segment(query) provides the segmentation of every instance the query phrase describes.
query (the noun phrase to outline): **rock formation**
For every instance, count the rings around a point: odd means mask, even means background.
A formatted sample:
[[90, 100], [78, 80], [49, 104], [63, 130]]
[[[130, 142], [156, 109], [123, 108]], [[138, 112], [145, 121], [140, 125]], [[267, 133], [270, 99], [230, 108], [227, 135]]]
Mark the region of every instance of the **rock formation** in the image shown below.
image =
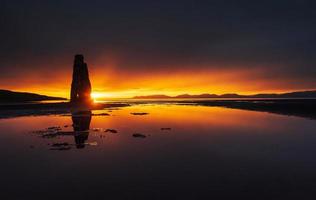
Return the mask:
[[86, 62], [85, 64], [83, 55], [77, 54], [79, 55], [75, 55], [75, 58], [73, 68], [73, 72], [71, 88], [71, 97], [70, 99], [71, 103], [76, 104], [90, 104], [92, 100], [91, 97], [91, 84], [89, 78], [88, 68]]

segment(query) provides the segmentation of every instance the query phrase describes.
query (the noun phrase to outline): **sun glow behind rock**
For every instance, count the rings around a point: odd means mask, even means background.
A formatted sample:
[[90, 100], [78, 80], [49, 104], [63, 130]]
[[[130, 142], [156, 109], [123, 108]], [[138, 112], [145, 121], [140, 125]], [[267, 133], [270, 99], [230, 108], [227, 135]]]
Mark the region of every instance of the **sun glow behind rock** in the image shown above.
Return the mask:
[[92, 92], [91, 95], [91, 97], [94, 101], [95, 102], [101, 99], [112, 98], [113, 96], [107, 93], [103, 92]]

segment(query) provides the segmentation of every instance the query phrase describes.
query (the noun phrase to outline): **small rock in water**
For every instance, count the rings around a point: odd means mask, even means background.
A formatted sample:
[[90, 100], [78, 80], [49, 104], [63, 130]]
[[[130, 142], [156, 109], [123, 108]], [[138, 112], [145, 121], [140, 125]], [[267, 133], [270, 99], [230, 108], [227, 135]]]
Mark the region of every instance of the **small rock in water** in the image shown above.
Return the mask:
[[117, 133], [117, 130], [113, 129], [107, 129], [103, 132]]
[[62, 129], [58, 126], [51, 126], [53, 127], [48, 127], [47, 130], [56, 130], [57, 131]]
[[135, 115], [146, 115], [150, 113], [142, 112], [135, 112], [130, 114]]
[[93, 128], [92, 130], [96, 132], [101, 131], [101, 128]]
[[171, 128], [161, 128], [162, 132], [164, 130], [171, 130]]
[[146, 136], [142, 134], [138, 133], [136, 133], [131, 136], [135, 137], [140, 138], [145, 138]]
[[51, 148], [49, 149], [52, 150], [61, 150], [59, 151], [65, 150], [69, 150], [72, 148], [69, 146], [61, 146], [63, 147]]
[[105, 113], [100, 113], [96, 114], [91, 114], [94, 116], [109, 116], [111, 114]]
[[53, 138], [58, 136], [58, 133], [56, 132], [46, 132], [48, 133], [43, 133], [41, 136], [44, 138]]
[[56, 128], [56, 129], [52, 127], [50, 127], [44, 130], [39, 130], [30, 132], [44, 138], [53, 138], [59, 135], [59, 131], [61, 130], [60, 128]]
[[37, 131], [33, 131], [30, 133], [35, 134], [41, 136], [42, 136], [48, 132], [47, 130], [35, 130]]
[[86, 144], [84, 145], [97, 146], [98, 145], [97, 142], [88, 142], [83, 144]]
[[61, 143], [54, 143], [50, 146], [56, 147], [65, 146], [69, 146], [69, 143], [65, 142]]

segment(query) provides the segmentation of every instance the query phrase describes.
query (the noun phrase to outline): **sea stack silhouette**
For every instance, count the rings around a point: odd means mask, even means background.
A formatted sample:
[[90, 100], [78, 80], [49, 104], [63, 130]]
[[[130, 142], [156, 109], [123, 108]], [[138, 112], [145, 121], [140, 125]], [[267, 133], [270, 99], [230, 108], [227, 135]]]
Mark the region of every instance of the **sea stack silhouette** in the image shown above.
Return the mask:
[[91, 85], [89, 77], [88, 67], [86, 63], [84, 61], [84, 56], [80, 54], [76, 54], [74, 59], [73, 72], [71, 87], [70, 101], [72, 105], [89, 105], [92, 103], [91, 94]]

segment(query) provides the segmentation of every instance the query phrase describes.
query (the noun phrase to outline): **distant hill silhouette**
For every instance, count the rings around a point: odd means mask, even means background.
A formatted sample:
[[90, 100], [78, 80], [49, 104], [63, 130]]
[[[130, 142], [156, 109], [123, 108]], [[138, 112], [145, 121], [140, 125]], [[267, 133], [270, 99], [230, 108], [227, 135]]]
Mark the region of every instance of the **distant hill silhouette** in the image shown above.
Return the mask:
[[138, 96], [132, 97], [135, 99], [159, 99], [178, 98], [316, 98], [316, 90], [312, 90], [314, 91], [301, 91], [286, 93], [282, 93], [278, 94], [274, 93], [266, 94], [266, 93], [251, 95], [241, 95], [233, 93], [223, 94], [224, 95], [208, 94], [207, 93], [198, 95], [183, 94], [175, 96], [159, 95]]
[[0, 102], [25, 102], [34, 101], [53, 100], [68, 100], [65, 98], [57, 97], [53, 97], [49, 96], [41, 95], [33, 93], [21, 92], [17, 92], [6, 90], [0, 90]]

